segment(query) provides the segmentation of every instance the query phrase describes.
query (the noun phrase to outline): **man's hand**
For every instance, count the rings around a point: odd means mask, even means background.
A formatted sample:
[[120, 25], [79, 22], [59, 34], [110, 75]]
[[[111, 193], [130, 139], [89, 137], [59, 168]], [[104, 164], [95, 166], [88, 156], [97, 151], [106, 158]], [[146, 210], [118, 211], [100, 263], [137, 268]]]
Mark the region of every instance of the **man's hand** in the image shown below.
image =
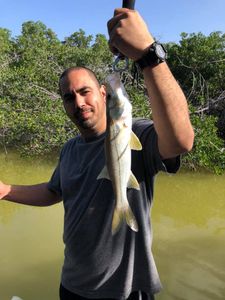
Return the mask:
[[0, 199], [4, 199], [5, 195], [6, 197], [7, 195], [10, 191], [10, 185], [8, 185], [4, 184], [1, 180], [0, 183]]
[[109, 45], [110, 49], [114, 54], [118, 54], [118, 52], [131, 59], [136, 60], [142, 57], [145, 51], [154, 41], [153, 37], [149, 32], [146, 24], [142, 18], [137, 11], [125, 8], [121, 8], [114, 11], [114, 17], [108, 21]]

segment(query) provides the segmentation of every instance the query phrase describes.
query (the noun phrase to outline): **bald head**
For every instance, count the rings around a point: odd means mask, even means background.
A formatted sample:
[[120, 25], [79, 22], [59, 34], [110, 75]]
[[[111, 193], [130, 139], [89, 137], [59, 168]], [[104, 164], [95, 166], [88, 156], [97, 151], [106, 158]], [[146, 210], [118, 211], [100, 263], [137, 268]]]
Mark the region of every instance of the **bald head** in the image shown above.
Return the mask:
[[61, 97], [62, 95], [62, 85], [63, 81], [67, 78], [70, 73], [74, 71], [85, 70], [93, 80], [99, 88], [100, 86], [99, 82], [94, 72], [90, 69], [86, 67], [75, 66], [71, 66], [73, 67], [70, 67], [65, 70], [64, 70], [59, 79], [59, 90]]

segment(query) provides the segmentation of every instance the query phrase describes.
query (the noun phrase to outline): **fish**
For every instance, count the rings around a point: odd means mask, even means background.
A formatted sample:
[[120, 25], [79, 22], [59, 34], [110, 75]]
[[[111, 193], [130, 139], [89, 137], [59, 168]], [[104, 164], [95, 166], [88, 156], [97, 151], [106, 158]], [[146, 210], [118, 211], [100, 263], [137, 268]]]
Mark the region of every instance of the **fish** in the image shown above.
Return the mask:
[[127, 93], [120, 79], [119, 74], [114, 72], [106, 77], [105, 83], [107, 92], [106, 105], [107, 121], [105, 141], [105, 155], [106, 165], [96, 179], [103, 179], [103, 178], [111, 180], [115, 199], [115, 207], [112, 222], [112, 233], [114, 234], [119, 230], [120, 226], [124, 220], [133, 231], [138, 232], [138, 225], [135, 217], [129, 205], [127, 197], [127, 188], [132, 188], [137, 190], [141, 189], [138, 182], [131, 170], [131, 150], [142, 150], [142, 146], [138, 138], [132, 130], [132, 107]]

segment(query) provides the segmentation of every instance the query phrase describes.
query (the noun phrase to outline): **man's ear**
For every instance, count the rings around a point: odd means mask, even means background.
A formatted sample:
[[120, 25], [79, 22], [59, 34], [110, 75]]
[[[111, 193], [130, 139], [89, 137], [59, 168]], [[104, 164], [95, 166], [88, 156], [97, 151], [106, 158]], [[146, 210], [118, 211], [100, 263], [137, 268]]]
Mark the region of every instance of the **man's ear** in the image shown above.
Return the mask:
[[104, 99], [104, 103], [106, 103], [107, 92], [106, 87], [106, 86], [102, 84], [100, 88], [101, 93]]

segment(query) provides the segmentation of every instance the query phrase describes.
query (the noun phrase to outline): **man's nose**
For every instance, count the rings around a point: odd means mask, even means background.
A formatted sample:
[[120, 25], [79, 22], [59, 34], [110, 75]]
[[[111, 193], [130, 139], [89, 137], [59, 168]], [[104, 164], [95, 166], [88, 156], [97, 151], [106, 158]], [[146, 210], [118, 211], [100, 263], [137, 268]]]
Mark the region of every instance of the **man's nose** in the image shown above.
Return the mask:
[[74, 100], [75, 104], [75, 107], [78, 108], [82, 108], [85, 104], [85, 103], [84, 99], [81, 95], [77, 94]]

